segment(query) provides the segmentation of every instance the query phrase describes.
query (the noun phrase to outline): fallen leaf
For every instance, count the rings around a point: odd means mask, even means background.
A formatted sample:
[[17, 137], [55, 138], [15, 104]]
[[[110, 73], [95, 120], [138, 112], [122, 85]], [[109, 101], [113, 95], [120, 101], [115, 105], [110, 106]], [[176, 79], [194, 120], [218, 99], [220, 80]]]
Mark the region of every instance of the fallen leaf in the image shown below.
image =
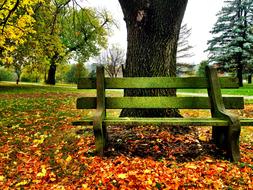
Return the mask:
[[192, 163], [193, 164], [186, 164], [185, 167], [189, 169], [197, 169], [197, 166], [196, 165]]
[[28, 182], [29, 181], [25, 180], [23, 181], [22, 181], [16, 184], [15, 186], [17, 187], [22, 186], [27, 184]]
[[4, 181], [5, 177], [1, 175], [0, 177], [0, 181]]
[[41, 173], [40, 171], [37, 175], [37, 177], [42, 177], [46, 176], [46, 171], [47, 173], [46, 167], [47, 166], [43, 165], [41, 167]]
[[69, 163], [72, 159], [73, 158], [69, 155], [66, 159], [66, 162]]
[[123, 179], [127, 178], [127, 174], [125, 173], [120, 173], [122, 174], [118, 174], [118, 178]]

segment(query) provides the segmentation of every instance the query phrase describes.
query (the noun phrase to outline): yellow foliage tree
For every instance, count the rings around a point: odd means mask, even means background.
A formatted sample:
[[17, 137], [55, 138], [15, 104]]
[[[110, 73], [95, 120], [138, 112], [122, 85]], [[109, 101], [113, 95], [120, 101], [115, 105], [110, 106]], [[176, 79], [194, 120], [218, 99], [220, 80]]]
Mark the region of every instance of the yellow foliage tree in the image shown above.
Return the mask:
[[33, 24], [35, 23], [35, 19], [33, 17], [34, 13], [34, 9], [40, 4], [44, 3], [44, 0], [5, 0], [0, 3], [0, 61], [4, 63], [10, 64], [13, 60], [10, 55], [13, 51], [17, 49], [17, 47], [25, 42], [27, 36], [36, 32], [33, 28]]

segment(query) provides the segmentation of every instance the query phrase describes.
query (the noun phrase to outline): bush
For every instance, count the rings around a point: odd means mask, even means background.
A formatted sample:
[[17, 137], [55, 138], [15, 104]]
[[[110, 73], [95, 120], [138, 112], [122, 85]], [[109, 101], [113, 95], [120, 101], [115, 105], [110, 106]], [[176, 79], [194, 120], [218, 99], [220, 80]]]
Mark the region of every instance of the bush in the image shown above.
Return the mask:
[[40, 74], [37, 72], [33, 72], [29, 73], [26, 71], [27, 72], [23, 72], [21, 76], [21, 81], [24, 82], [40, 82], [41, 78], [41, 74]]
[[12, 72], [2, 67], [0, 67], [0, 81], [15, 81], [15, 77], [16, 79], [14, 72]]
[[65, 81], [68, 83], [77, 83], [79, 78], [84, 77], [88, 76], [87, 75], [87, 70], [83, 64], [81, 63], [77, 63], [79, 64], [72, 64], [70, 68], [66, 73], [65, 77]]

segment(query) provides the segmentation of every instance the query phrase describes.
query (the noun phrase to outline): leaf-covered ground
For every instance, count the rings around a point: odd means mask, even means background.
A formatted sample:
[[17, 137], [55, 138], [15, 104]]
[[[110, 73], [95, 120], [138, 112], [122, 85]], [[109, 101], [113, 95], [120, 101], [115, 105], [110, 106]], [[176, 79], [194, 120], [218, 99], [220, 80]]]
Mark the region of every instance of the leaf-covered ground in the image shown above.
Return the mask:
[[[244, 127], [241, 134], [241, 154], [242, 158], [239, 163], [230, 163], [224, 159], [224, 153], [216, 149], [214, 145], [209, 142], [211, 136], [209, 127], [192, 129], [189, 133], [185, 133], [186, 129], [180, 131], [173, 128], [160, 128], [155, 126], [145, 127], [141, 126], [135, 127], [121, 127], [113, 126], [108, 128], [110, 140], [109, 148], [103, 158], [94, 155], [95, 144], [91, 126], [81, 127], [73, 127], [70, 121], [77, 120], [84, 114], [92, 114], [92, 112], [75, 110], [75, 98], [81, 95], [76, 91], [69, 92], [60, 88], [56, 90], [49, 88], [35, 88], [18, 90], [5, 87], [0, 88], [0, 189], [132, 189], [253, 189], [253, 127]], [[182, 115], [199, 117], [210, 114], [206, 111], [196, 112], [198, 111], [183, 110]], [[244, 110], [238, 113], [245, 117], [253, 117], [253, 105], [248, 104]], [[109, 114], [118, 114], [112, 112]]]

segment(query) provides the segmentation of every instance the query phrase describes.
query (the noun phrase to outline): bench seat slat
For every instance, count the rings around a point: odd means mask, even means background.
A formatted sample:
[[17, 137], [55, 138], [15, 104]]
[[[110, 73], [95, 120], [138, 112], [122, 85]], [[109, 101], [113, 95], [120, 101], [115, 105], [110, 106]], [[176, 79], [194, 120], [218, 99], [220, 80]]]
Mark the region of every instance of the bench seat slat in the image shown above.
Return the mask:
[[241, 126], [253, 126], [253, 118], [243, 118], [241, 119], [240, 120]]
[[[207, 97], [107, 97], [105, 103], [106, 101], [106, 108], [111, 109], [134, 108], [168, 108], [189, 109], [209, 109], [211, 108], [209, 100]], [[224, 97], [224, 103], [226, 108], [229, 109], [243, 109], [244, 107], [243, 97]], [[95, 109], [96, 107], [96, 98], [94, 97], [83, 97], [77, 99], [77, 109]]]
[[[131, 118], [123, 117], [121, 118], [107, 118], [104, 122], [108, 125], [158, 125], [185, 126], [226, 126], [228, 125], [228, 121], [218, 118]], [[76, 121], [75, 121], [71, 124], [76, 125], [90, 125], [94, 124], [92, 118], [85, 118], [87, 119]], [[252, 126], [253, 124], [253, 118], [249, 119], [240, 119], [241, 126]]]
[[[147, 77], [127, 77], [123, 78], [106, 78], [105, 81], [105, 88], [107, 89], [111, 89], [144, 88], [155, 88], [157, 89], [162, 88], [166, 88], [189, 89], [200, 89], [207, 88], [208, 86], [207, 78], [203, 77], [151, 77], [153, 78]], [[94, 78], [81, 78], [78, 83], [78, 89], [96, 89], [96, 83]], [[236, 78], [228, 77], [220, 77], [221, 88], [239, 88], [239, 86]]]

